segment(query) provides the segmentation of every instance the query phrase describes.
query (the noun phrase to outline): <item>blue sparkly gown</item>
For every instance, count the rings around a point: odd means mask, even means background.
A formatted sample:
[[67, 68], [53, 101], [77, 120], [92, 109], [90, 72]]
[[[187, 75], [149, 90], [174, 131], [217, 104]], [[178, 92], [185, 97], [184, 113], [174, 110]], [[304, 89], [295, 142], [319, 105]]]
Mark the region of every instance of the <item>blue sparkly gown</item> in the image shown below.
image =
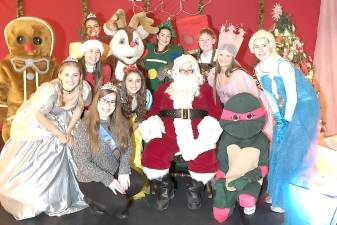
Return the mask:
[[[283, 208], [285, 207], [285, 195], [290, 182], [300, 171], [305, 169], [305, 165], [304, 160], [307, 156], [312, 143], [314, 143], [316, 139], [318, 120], [319, 122], [319, 104], [316, 93], [308, 80], [304, 77], [303, 73], [292, 64], [281, 57], [277, 56], [271, 63], [276, 64], [269, 68], [275, 68], [268, 73], [264, 72], [261, 68], [261, 63], [258, 64], [255, 69], [257, 76], [272, 108], [273, 113], [278, 112], [287, 120], [284, 116], [287, 115], [291, 117], [283, 138], [280, 142], [276, 142], [276, 135], [273, 136], [270, 157], [267, 192], [272, 198], [272, 205]], [[281, 74], [280, 71], [282, 66], [294, 71], [292, 74]], [[288, 108], [287, 104], [293, 104], [292, 109]], [[293, 84], [289, 84], [289, 79], [292, 83], [296, 82], [296, 86]], [[285, 77], [294, 75], [296, 77]], [[292, 85], [292, 90], [288, 87]]]

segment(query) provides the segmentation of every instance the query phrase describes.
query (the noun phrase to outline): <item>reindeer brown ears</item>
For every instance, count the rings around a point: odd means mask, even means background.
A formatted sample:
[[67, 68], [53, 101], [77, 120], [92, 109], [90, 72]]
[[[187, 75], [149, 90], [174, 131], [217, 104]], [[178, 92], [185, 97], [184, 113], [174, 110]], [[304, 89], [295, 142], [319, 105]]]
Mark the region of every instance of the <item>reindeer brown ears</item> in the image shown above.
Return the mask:
[[125, 28], [126, 26], [126, 24], [125, 13], [123, 9], [118, 9], [109, 20], [105, 23], [103, 27], [106, 34], [112, 36], [113, 36], [118, 29]]

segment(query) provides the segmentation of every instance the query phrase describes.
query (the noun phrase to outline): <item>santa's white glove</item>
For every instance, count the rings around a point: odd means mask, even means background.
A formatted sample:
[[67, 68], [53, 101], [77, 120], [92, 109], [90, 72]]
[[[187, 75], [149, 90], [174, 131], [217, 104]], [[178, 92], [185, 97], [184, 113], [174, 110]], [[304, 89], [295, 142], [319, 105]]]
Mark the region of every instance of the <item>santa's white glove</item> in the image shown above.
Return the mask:
[[162, 133], [165, 133], [165, 129], [163, 121], [161, 120], [159, 116], [155, 115], [150, 117], [146, 120], [139, 124], [139, 129], [142, 137], [145, 142], [149, 142], [151, 140], [155, 138], [162, 138]]
[[198, 138], [196, 141], [196, 150], [198, 154], [198, 155], [203, 153], [203, 152], [207, 151], [216, 147], [216, 144], [223, 130], [222, 129], [218, 121], [214, 118], [210, 116], [205, 116], [197, 126], [199, 135], [198, 134]]

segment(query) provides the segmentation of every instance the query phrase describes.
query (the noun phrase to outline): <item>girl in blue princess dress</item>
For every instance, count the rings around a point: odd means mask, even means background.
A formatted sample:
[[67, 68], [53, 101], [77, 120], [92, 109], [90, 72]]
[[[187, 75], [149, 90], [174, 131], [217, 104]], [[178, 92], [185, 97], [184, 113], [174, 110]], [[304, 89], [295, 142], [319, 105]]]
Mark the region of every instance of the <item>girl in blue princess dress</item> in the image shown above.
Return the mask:
[[308, 80], [304, 77], [302, 72], [291, 63], [277, 54], [276, 49], [275, 40], [272, 34], [264, 30], [258, 30], [251, 38], [249, 42], [249, 47], [252, 52], [260, 62], [256, 65], [255, 70], [257, 76], [266, 95], [274, 116], [274, 126], [270, 158], [270, 163], [267, 192], [271, 198], [271, 210], [280, 213], [284, 212], [286, 202], [284, 200], [288, 185], [294, 177], [300, 173], [305, 168], [306, 164], [304, 160], [309, 153], [310, 148], [315, 141], [319, 116], [319, 104], [316, 93]]

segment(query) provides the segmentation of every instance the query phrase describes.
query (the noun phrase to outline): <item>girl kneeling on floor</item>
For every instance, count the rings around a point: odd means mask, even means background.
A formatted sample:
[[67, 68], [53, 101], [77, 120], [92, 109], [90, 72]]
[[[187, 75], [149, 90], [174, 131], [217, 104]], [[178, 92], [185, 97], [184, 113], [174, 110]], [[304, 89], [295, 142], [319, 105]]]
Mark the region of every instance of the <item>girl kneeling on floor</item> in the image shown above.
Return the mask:
[[73, 152], [75, 161], [78, 167], [77, 177], [80, 188], [89, 204], [111, 215], [117, 216], [119, 218], [123, 218], [127, 217], [126, 212], [128, 204], [128, 198], [139, 192], [143, 186], [144, 180], [136, 171], [130, 169], [130, 139], [127, 121], [123, 115], [117, 98], [118, 93], [117, 88], [109, 82], [98, 90], [89, 109], [88, 115], [80, 122], [74, 132], [74, 148]]

